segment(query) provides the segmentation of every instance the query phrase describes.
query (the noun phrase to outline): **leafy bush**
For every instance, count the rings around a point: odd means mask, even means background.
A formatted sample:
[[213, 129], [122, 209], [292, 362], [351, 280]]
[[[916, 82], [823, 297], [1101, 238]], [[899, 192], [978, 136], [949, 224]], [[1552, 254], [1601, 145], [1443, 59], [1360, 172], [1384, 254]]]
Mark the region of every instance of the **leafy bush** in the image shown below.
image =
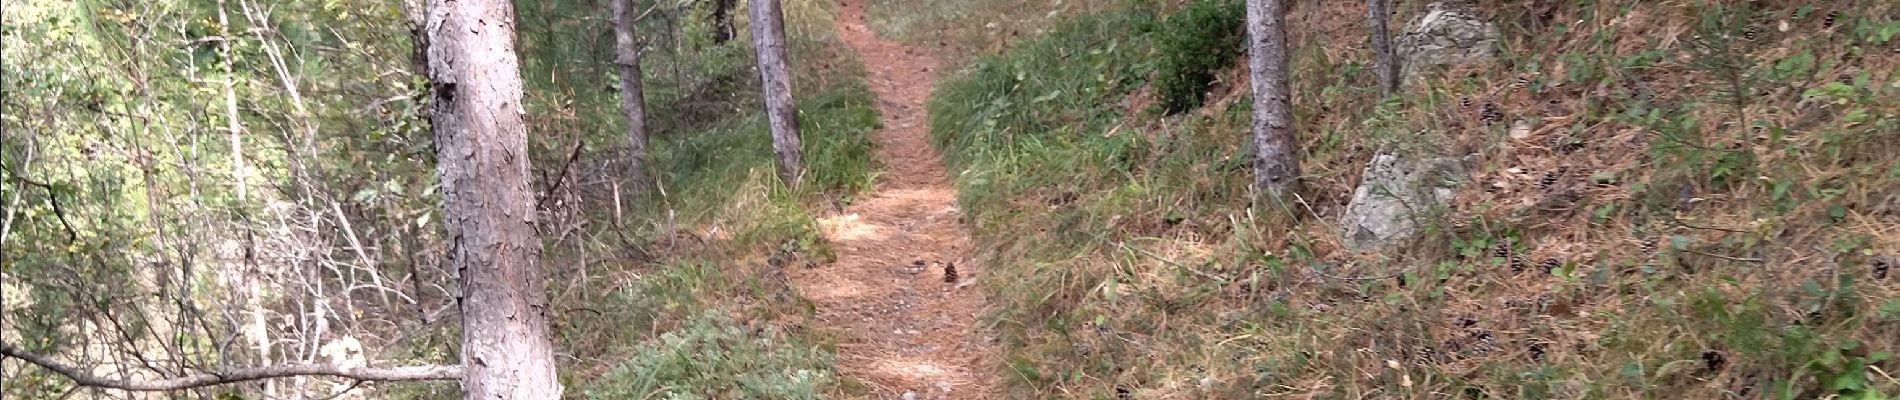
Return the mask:
[[1204, 0], [1195, 2], [1163, 21], [1157, 36], [1158, 63], [1155, 87], [1165, 113], [1172, 114], [1183, 112], [1200, 106], [1203, 101], [1202, 96], [1213, 82], [1215, 71], [1226, 66], [1240, 54], [1244, 36], [1245, 11], [1243, 2], [1235, 0]]

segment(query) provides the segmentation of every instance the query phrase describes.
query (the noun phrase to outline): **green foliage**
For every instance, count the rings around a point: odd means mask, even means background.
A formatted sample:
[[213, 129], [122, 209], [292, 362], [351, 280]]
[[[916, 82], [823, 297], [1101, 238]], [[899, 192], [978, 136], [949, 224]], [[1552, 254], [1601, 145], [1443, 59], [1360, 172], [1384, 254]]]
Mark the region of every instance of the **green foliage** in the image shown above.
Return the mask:
[[[651, 159], [662, 186], [666, 186], [668, 197], [649, 207], [667, 207], [692, 212], [708, 212], [725, 207], [731, 196], [747, 188], [714, 182], [741, 182], [758, 170], [772, 168], [770, 131], [762, 114], [749, 112], [713, 125], [694, 135], [664, 138], [651, 146]], [[850, 195], [869, 188], [875, 167], [871, 154], [872, 144], [869, 135], [878, 125], [876, 111], [869, 102], [871, 94], [861, 80], [854, 79], [821, 89], [797, 102], [803, 149], [807, 162], [806, 186], [811, 192], [837, 197]], [[794, 201], [804, 194], [793, 194]], [[862, 76], [861, 68], [854, 75]]]
[[591, 399], [823, 399], [822, 389], [832, 381], [829, 355], [820, 350], [793, 346], [778, 339], [744, 327], [719, 312], [710, 311], [686, 320], [683, 326], [635, 348], [630, 358], [601, 378], [576, 389], [583, 397]]
[[[964, 65], [976, 58], [994, 53], [997, 48], [989, 44], [1001, 42], [1013, 44], [1022, 39], [1031, 39], [1045, 29], [1077, 14], [1090, 14], [1125, 4], [1153, 4], [1161, 2], [1152, 0], [1076, 0], [1027, 2], [1016, 0], [939, 0], [923, 2], [896, 0], [866, 0], [866, 23], [881, 37], [931, 49], [943, 66]], [[1146, 30], [1146, 26], [1129, 26], [1133, 29]]]
[[[1081, 155], [1063, 155], [1059, 150], [1079, 144], [1075, 140], [1105, 131], [1124, 111], [1111, 106], [1140, 84], [1152, 67], [1143, 57], [1150, 52], [1149, 38], [1144, 35], [1123, 36], [1127, 27], [1147, 25], [1154, 17], [1145, 13], [1117, 13], [1078, 19], [1060, 24], [1036, 39], [1011, 50], [1004, 56], [982, 58], [941, 84], [928, 105], [934, 142], [946, 149], [946, 156], [953, 165], [1007, 161], [1000, 157], [1023, 162], [1036, 161], [1046, 168], [1061, 168], [1075, 164], [1063, 159], [1087, 159]], [[1046, 155], [1060, 158], [1045, 161], [1015, 157], [1015, 151], [1052, 150]], [[1068, 63], [1046, 63], [1046, 59], [1067, 59]]]
[[[65, 358], [82, 349], [107, 349], [214, 365], [265, 364], [301, 357], [322, 343], [287, 341], [361, 332], [367, 337], [403, 337], [403, 343], [370, 343], [377, 364], [453, 362], [454, 324], [417, 325], [412, 309], [434, 310], [453, 277], [436, 269], [445, 250], [422, 78], [415, 75], [403, 3], [297, 0], [279, 2], [26, 0], [8, 3], [0, 18], [0, 132], [0, 214], [8, 223], [0, 238], [0, 336], [33, 339], [11, 344]], [[833, 36], [831, 2], [787, 1], [786, 20], [810, 180], [795, 192], [771, 180], [771, 154], [745, 34], [723, 46], [711, 45], [703, 2], [634, 1], [635, 11], [652, 10], [640, 24], [652, 138], [650, 164], [664, 188], [638, 197], [610, 186], [625, 140], [611, 30], [599, 1], [553, 0], [519, 8], [518, 36], [534, 193], [546, 197], [541, 220], [551, 292], [552, 314], [565, 353], [621, 354], [679, 328], [675, 346], [732, 346], [738, 338], [714, 327], [734, 324], [699, 316], [714, 312], [769, 316], [798, 313], [800, 303], [782, 282], [755, 278], [754, 260], [772, 251], [827, 254], [809, 211], [867, 188], [874, 172], [869, 136], [878, 119], [860, 65]], [[277, 352], [253, 360], [228, 316], [253, 312], [229, 299], [252, 292], [265, 319], [297, 307], [313, 307], [332, 323], [323, 334], [306, 330], [323, 324], [268, 327]], [[730, 368], [652, 378], [715, 381], [720, 373], [734, 379], [760, 365], [796, 365], [818, 377], [830, 376], [830, 360], [797, 338], [779, 338], [762, 364], [736, 357]], [[61, 394], [70, 383], [30, 367], [0, 390], [0, 396], [33, 398]], [[766, 379], [744, 383], [759, 398], [794, 398], [828, 389], [826, 378], [776, 383]], [[437, 398], [453, 385], [404, 384], [371, 396]], [[630, 277], [651, 303], [593, 295], [627, 283]], [[564, 379], [593, 379], [603, 367], [562, 359]], [[264, 286], [239, 289], [236, 275], [265, 278]], [[227, 93], [237, 100], [235, 122], [223, 108]], [[228, 141], [230, 121], [240, 124], [241, 143]], [[254, 395], [262, 385], [234, 385], [233, 393]], [[719, 241], [691, 235], [709, 230], [731, 235]], [[233, 182], [248, 183], [248, 199], [238, 199]], [[581, 310], [602, 310], [614, 310], [615, 321]], [[232, 172], [241, 151], [245, 175]], [[175, 374], [170, 362], [150, 372]], [[217, 22], [221, 5], [230, 26]]]
[[[875, 170], [870, 133], [879, 127], [878, 115], [871, 101], [877, 98], [864, 84], [863, 80], [849, 80], [822, 92], [802, 98], [797, 102], [803, 151], [807, 165], [806, 181], [821, 190], [838, 195], [847, 195], [870, 189]], [[861, 67], [855, 67], [853, 74], [863, 75]]]
[[1162, 21], [1155, 36], [1156, 66], [1154, 87], [1163, 111], [1169, 114], [1184, 112], [1199, 107], [1218, 70], [1233, 64], [1243, 50], [1245, 14], [1244, 2], [1237, 0], [1197, 0]]
[[[630, 203], [629, 223], [600, 225], [603, 236], [634, 236], [662, 259], [626, 268], [639, 272], [641, 278], [606, 298], [579, 305], [603, 312], [571, 315], [563, 339], [570, 347], [608, 354], [630, 354], [627, 360], [613, 359], [599, 369], [613, 368], [604, 376], [576, 376], [575, 392], [590, 398], [710, 398], [809, 399], [838, 390], [829, 353], [812, 338], [789, 334], [775, 318], [802, 315], [810, 310], [765, 257], [789, 256], [822, 263], [831, 251], [819, 234], [812, 210], [827, 208], [868, 188], [876, 171], [870, 135], [879, 123], [862, 64], [832, 36], [829, 3], [793, 1], [785, 3], [798, 113], [807, 173], [805, 182], [793, 191], [775, 179], [769, 129], [758, 103], [749, 45], [743, 32], [725, 47], [712, 45], [706, 21], [684, 21], [683, 48], [653, 37], [647, 67], [650, 118], [665, 119], [649, 147], [650, 166], [660, 189]], [[589, 123], [590, 139], [617, 144], [617, 126]], [[588, 107], [601, 107], [602, 120], [618, 122], [617, 99], [603, 104], [581, 103]], [[597, 222], [614, 218], [607, 210], [589, 210]], [[701, 237], [690, 233], [711, 230], [727, 238]], [[625, 274], [625, 268], [606, 268], [601, 275]], [[704, 7], [695, 7], [688, 15], [705, 17]], [[733, 11], [743, 24], [744, 9]], [[745, 316], [741, 324], [727, 316]]]
[[[1794, 329], [1783, 333], [1784, 340], [1788, 340], [1791, 360], [1801, 363], [1789, 377], [1779, 385], [1779, 393], [1774, 394], [1777, 398], [1790, 400], [1818, 396], [1848, 400], [1887, 400], [1895, 393], [1883, 391], [1883, 380], [1892, 378], [1876, 372], [1879, 366], [1893, 359], [1893, 354], [1885, 351], [1869, 351], [1860, 342], [1849, 340], [1836, 342], [1804, 329]], [[1808, 387], [1802, 384], [1811, 378], [1818, 387]]]

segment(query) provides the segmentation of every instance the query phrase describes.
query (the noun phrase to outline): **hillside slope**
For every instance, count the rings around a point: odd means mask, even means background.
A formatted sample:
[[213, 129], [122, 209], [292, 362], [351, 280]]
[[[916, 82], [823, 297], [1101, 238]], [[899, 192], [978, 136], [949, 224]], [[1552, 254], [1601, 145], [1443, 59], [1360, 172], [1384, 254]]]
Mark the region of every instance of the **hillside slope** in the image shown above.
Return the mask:
[[[930, 102], [931, 129], [951, 165], [991, 274], [979, 284], [990, 292], [1014, 398], [1088, 398], [1878, 398], [1900, 394], [1892, 353], [1900, 343], [1900, 273], [1891, 272], [1900, 237], [1900, 104], [1899, 6], [1880, 1], [1797, 2], [1479, 1], [1460, 6], [1499, 32], [1487, 59], [1424, 69], [1397, 99], [1382, 100], [1373, 85], [1362, 2], [1300, 2], [1292, 9], [1294, 107], [1307, 172], [1302, 202], [1256, 207], [1247, 201], [1246, 92], [1238, 58], [1216, 64], [1200, 106], [1172, 117], [1160, 111], [1160, 77], [1199, 64], [1175, 59], [1220, 52], [1227, 30], [1198, 28], [1240, 19], [1219, 2], [1081, 2], [1015, 5], [985, 0], [879, 3], [870, 13], [888, 35], [939, 48], [962, 67], [951, 72]], [[1418, 236], [1386, 251], [1351, 252], [1339, 223], [1374, 156], [1456, 160], [1447, 202], [1418, 207]], [[1428, 12], [1425, 2], [1399, 2], [1394, 27]]]

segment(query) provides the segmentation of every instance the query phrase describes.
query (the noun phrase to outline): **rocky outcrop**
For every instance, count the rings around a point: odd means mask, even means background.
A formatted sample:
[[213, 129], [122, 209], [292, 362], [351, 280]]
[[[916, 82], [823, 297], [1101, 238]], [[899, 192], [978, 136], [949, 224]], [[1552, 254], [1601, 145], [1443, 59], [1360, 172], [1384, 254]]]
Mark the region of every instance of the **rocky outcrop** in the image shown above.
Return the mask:
[[1499, 33], [1495, 26], [1479, 17], [1476, 13], [1443, 3], [1430, 3], [1425, 13], [1410, 21], [1396, 38], [1398, 55], [1401, 60], [1402, 75], [1406, 81], [1413, 81], [1431, 67], [1487, 61], [1493, 57]]
[[1430, 158], [1406, 157], [1390, 154], [1377, 154], [1363, 172], [1361, 182], [1356, 189], [1341, 222], [1345, 246], [1352, 251], [1367, 251], [1384, 249], [1407, 242], [1418, 232], [1420, 216], [1441, 204], [1452, 197], [1452, 183], [1463, 168], [1457, 159], [1448, 157]]

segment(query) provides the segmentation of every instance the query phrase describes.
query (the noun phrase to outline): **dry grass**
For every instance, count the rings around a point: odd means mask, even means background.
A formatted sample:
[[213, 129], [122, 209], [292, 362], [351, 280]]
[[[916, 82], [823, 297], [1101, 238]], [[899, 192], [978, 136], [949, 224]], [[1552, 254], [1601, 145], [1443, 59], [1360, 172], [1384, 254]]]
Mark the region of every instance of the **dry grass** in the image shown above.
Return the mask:
[[[1568, 2], [1481, 1], [1505, 30], [1504, 55], [1491, 64], [1451, 67], [1413, 90], [1404, 103], [1380, 107], [1372, 85], [1356, 2], [1294, 8], [1296, 114], [1306, 150], [1306, 204], [1249, 210], [1244, 199], [1245, 170], [1230, 168], [1246, 126], [1238, 92], [1215, 89], [1203, 111], [1165, 120], [1131, 110], [1099, 125], [1074, 112], [1035, 110], [1021, 113], [1081, 119], [1074, 131], [1013, 133], [1008, 145], [952, 143], [948, 151], [968, 169], [964, 196], [997, 272], [991, 281], [1010, 370], [1024, 396], [1074, 398], [1300, 398], [1813, 398], [1871, 392], [1900, 393], [1899, 364], [1876, 355], [1900, 349], [1900, 277], [1876, 278], [1875, 260], [1900, 254], [1900, 165], [1885, 154], [1900, 154], [1900, 87], [1892, 86], [1900, 57], [1867, 35], [1868, 26], [1893, 26], [1895, 6], [1877, 2], [1830, 2], [1796, 17], [1803, 4], [1757, 1], [1754, 10], [1716, 10], [1681, 2]], [[1398, 251], [1361, 255], [1344, 252], [1333, 226], [1366, 159], [1377, 148], [1471, 157], [1471, 175], [1452, 203], [1432, 213], [1425, 237]], [[1138, 135], [1143, 163], [1130, 172], [1090, 155], [1128, 133]], [[1858, 97], [1835, 103], [1805, 95], [1844, 76]], [[1724, 51], [1747, 79], [1741, 104], [1733, 101], [1732, 70], [1710, 65]], [[1139, 105], [1149, 96], [1138, 83], [1104, 107]], [[1506, 116], [1488, 126], [1477, 115], [1488, 101]], [[1513, 140], [1505, 132], [1518, 119], [1531, 125], [1529, 136]], [[988, 99], [939, 98], [944, 110]], [[1223, 82], [1245, 79], [1237, 68], [1221, 75]], [[1842, 11], [1835, 24], [1822, 27], [1830, 11]], [[1032, 48], [1002, 57], [1038, 57]]]

